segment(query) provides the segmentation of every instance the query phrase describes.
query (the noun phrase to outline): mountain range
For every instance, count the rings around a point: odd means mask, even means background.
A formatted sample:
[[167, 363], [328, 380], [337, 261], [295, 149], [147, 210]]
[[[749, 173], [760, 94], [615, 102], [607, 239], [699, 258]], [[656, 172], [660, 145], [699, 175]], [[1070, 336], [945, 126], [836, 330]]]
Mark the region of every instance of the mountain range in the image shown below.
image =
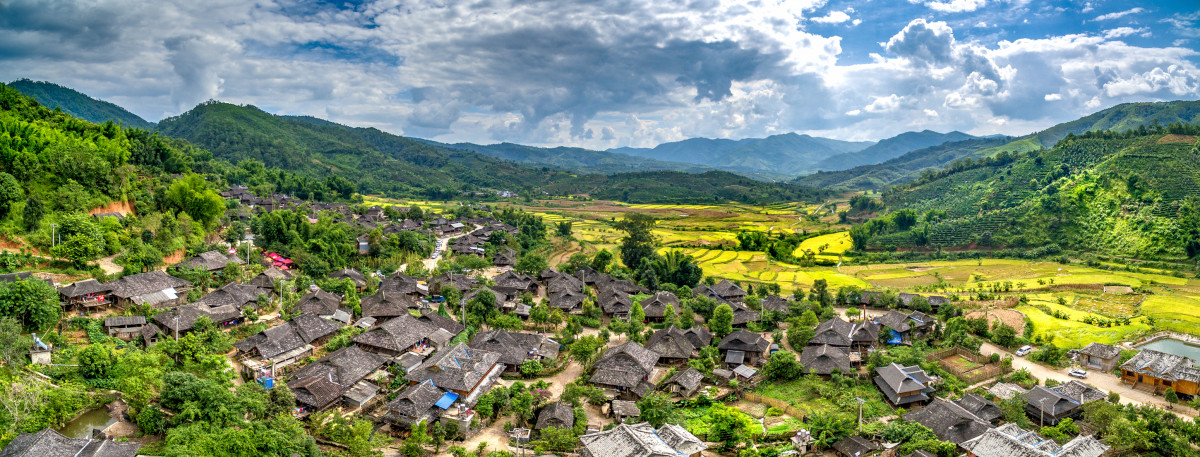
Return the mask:
[[72, 89], [49, 82], [20, 79], [7, 85], [32, 98], [42, 105], [52, 109], [57, 108], [75, 117], [95, 123], [102, 123], [110, 121], [129, 127], [147, 129], [154, 129], [154, 124], [115, 104], [94, 98]]
[[787, 133], [763, 138], [749, 138], [740, 140], [696, 138], [661, 144], [653, 148], [615, 148], [608, 151], [664, 161], [684, 162], [721, 169], [764, 179], [786, 179], [813, 171], [816, 163], [833, 156], [861, 151], [875, 144], [874, 142], [850, 142], [810, 136], [806, 134]]

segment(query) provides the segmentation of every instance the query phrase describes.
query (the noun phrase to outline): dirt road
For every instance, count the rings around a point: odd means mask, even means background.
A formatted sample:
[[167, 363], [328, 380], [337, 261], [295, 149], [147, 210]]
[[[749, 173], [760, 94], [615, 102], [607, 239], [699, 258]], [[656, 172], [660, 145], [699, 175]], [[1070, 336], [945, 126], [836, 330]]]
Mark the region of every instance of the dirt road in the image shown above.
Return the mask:
[[[1089, 370], [1087, 379], [1082, 381], [1107, 392], [1116, 392], [1120, 394], [1122, 404], [1146, 405], [1153, 405], [1164, 408], [1170, 405], [1163, 398], [1147, 392], [1132, 389], [1129, 385], [1122, 384], [1117, 376], [1096, 370]], [[1051, 379], [1064, 383], [1076, 379], [1066, 374], [1069, 368], [1056, 369], [1030, 361], [1025, 358], [1014, 356], [1013, 369], [1026, 369], [1035, 377], [1042, 380]], [[981, 353], [985, 355], [996, 353], [1002, 357], [1012, 354], [1004, 349], [993, 344], [985, 342], [981, 348]], [[1189, 419], [1192, 417], [1176, 411], [1176, 415], [1184, 419]]]

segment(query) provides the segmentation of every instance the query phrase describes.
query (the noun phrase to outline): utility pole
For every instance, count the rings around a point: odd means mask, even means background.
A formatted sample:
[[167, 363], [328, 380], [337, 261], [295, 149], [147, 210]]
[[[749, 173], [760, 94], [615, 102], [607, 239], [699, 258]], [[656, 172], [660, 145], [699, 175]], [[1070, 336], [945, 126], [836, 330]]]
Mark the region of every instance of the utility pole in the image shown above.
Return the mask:
[[1044, 398], [1039, 401], [1039, 409], [1040, 427], [1044, 429], [1044, 404], [1046, 400], [1046, 398]]
[[854, 399], [859, 403], [858, 418], [858, 426], [859, 424], [858, 430], [861, 435], [862, 429], [862, 425], [863, 421], [862, 416], [863, 405], [865, 404], [865, 400], [859, 396]]
[[57, 235], [56, 230], [59, 224], [55, 224], [51, 223], [53, 224], [49, 224], [52, 229], [52, 247], [56, 246], [57, 242]]

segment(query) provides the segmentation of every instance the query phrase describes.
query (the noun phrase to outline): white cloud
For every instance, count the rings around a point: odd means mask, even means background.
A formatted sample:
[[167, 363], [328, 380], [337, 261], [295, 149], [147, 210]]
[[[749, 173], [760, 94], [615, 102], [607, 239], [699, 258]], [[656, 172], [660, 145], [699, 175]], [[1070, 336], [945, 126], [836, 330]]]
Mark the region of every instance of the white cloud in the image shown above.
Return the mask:
[[891, 94], [887, 96], [875, 97], [873, 101], [862, 109], [867, 112], [872, 113], [887, 113], [892, 112], [899, 108], [902, 100], [900, 97], [895, 94]]
[[1052, 93], [1054, 94], [1047, 94], [1044, 96], [1044, 100], [1047, 101], [1059, 101], [1063, 99], [1063, 98], [1062, 94], [1056, 93]]
[[1110, 39], [1123, 37], [1146, 32], [1150, 29], [1145, 28], [1119, 27], [1117, 28], [1111, 29], [1104, 31], [1104, 37]]
[[947, 13], [970, 12], [981, 8], [987, 4], [987, 0], [947, 0], [943, 1], [939, 0], [909, 0], [910, 3], [922, 3], [927, 7], [936, 11]]
[[846, 22], [851, 20], [850, 16], [846, 12], [840, 11], [832, 11], [824, 17], [817, 17], [810, 19], [815, 22], [834, 24]]
[[1100, 15], [1093, 19], [1095, 21], [1103, 21], [1117, 19], [1124, 17], [1128, 15], [1141, 13], [1145, 11], [1142, 7], [1136, 7], [1127, 10]]

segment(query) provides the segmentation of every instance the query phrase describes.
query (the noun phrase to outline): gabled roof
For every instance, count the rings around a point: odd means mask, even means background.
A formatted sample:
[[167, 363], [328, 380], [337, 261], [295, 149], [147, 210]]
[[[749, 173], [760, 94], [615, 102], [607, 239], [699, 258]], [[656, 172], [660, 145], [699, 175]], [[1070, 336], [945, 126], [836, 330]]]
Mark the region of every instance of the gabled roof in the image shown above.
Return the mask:
[[470, 391], [480, 382], [499, 361], [500, 355], [493, 352], [474, 349], [460, 343], [439, 351], [408, 373], [406, 379], [419, 382], [428, 379], [440, 388], [461, 391]]
[[559, 344], [543, 335], [511, 332], [503, 329], [498, 329], [479, 333], [468, 343], [471, 348], [494, 352], [500, 355], [499, 361], [508, 365], [517, 366], [527, 360], [541, 357], [552, 358], [557, 357]]
[[712, 289], [723, 298], [727, 299], [744, 297], [747, 293], [744, 289], [728, 280], [723, 280], [711, 287]]
[[536, 430], [541, 430], [550, 427], [556, 427], [569, 429], [573, 427], [575, 418], [574, 415], [574, 408], [565, 402], [558, 401], [545, 406], [541, 410], [538, 414], [535, 426], [533, 428]]
[[1025, 399], [1028, 406], [1052, 417], [1058, 417], [1069, 414], [1073, 411], [1079, 409], [1082, 405], [1079, 401], [1066, 396], [1054, 390], [1039, 385], [1033, 387], [1030, 391], [1025, 394]]
[[986, 391], [998, 398], [1005, 399], [1009, 399], [1024, 395], [1028, 391], [1017, 384], [998, 382]]
[[1194, 382], [1200, 382], [1200, 370], [1195, 367], [1197, 361], [1183, 356], [1145, 349], [1121, 366], [1123, 369], [1169, 381], [1184, 380]]
[[400, 416], [410, 420], [417, 420], [427, 417], [434, 404], [446, 393], [429, 380], [425, 380], [407, 387], [403, 390], [390, 402], [384, 407], [389, 416]]
[[404, 314], [388, 321], [378, 327], [360, 334], [352, 340], [356, 343], [368, 347], [373, 347], [394, 352], [402, 352], [434, 333], [437, 329], [433, 326], [420, 321], [408, 314]]
[[109, 284], [112, 288], [113, 294], [124, 299], [160, 291], [168, 289], [177, 289], [191, 286], [191, 282], [171, 276], [162, 271], [156, 271], [125, 276]]
[[296, 310], [302, 313], [308, 313], [315, 314], [319, 316], [328, 316], [333, 315], [341, 304], [342, 297], [319, 289], [303, 296], [296, 302]]
[[690, 358], [696, 348], [685, 332], [672, 325], [668, 328], [655, 331], [652, 335], [646, 342], [646, 348], [657, 353], [663, 358], [686, 359]]
[[1110, 448], [1090, 435], [1076, 437], [1061, 447], [1053, 441], [1042, 437], [1034, 432], [1025, 430], [1014, 424], [1009, 423], [999, 427], [992, 429], [977, 437], [960, 444], [961, 447], [977, 457], [1100, 457]]
[[355, 384], [380, 367], [388, 360], [384, 357], [364, 351], [356, 346], [349, 346], [340, 349], [302, 368], [291, 375], [287, 386], [295, 392], [297, 402], [306, 405], [323, 408], [347, 391]]
[[360, 272], [352, 268], [345, 268], [329, 274], [328, 278], [335, 279], [349, 278], [353, 282], [356, 287], [365, 287], [367, 283], [364, 275]]
[[141, 444], [136, 442], [120, 442], [104, 440], [74, 439], [66, 437], [54, 430], [48, 428], [34, 433], [23, 433], [15, 437], [0, 453], [0, 457], [58, 457], [62, 456], [75, 457], [133, 457], [137, 455]]
[[760, 303], [761, 309], [765, 311], [771, 311], [783, 313], [789, 312], [790, 304], [788, 300], [775, 294], [771, 294], [761, 300]]
[[698, 348], [711, 345], [712, 335], [708, 329], [700, 326], [692, 326], [691, 328], [684, 330], [684, 333], [694, 346]]
[[442, 315], [431, 309], [422, 309], [421, 316], [416, 319], [419, 321], [428, 324], [438, 329], [444, 329], [452, 335], [456, 335], [465, 330], [466, 326], [450, 318]]
[[700, 388], [704, 375], [693, 367], [688, 366], [687, 368], [677, 372], [672, 376], [664, 381], [659, 387], [667, 386], [673, 384], [679, 385], [683, 390], [683, 395], [688, 398]]
[[659, 358], [658, 354], [631, 341], [618, 346], [608, 349], [594, 365], [595, 371], [589, 382], [632, 389], [636, 387], [648, 377]]
[[932, 430], [940, 440], [952, 442], [958, 444], [981, 435], [992, 427], [989, 421], [981, 418], [956, 403], [939, 398], [923, 408], [906, 414], [903, 419], [921, 424]]
[[194, 268], [206, 271], [213, 271], [225, 268], [228, 263], [241, 265], [245, 263], [244, 261], [235, 255], [228, 255], [220, 251], [214, 250], [205, 252], [185, 260], [175, 266], [185, 268]]
[[1003, 417], [1003, 412], [997, 405], [981, 396], [976, 394], [971, 393], [965, 395], [960, 399], [953, 402], [957, 405], [970, 412], [980, 419], [990, 422]]
[[647, 423], [633, 425], [621, 424], [609, 430], [580, 436], [580, 440], [587, 453], [594, 457], [674, 457], [693, 454], [706, 448], [702, 441], [680, 427], [666, 425], [656, 430]]
[[833, 444], [833, 448], [845, 456], [866, 456], [880, 449], [878, 445], [857, 435], [852, 435]]
[[1107, 393], [1090, 385], [1077, 380], [1073, 380], [1050, 388], [1059, 393], [1080, 403], [1085, 404], [1094, 401], [1098, 401], [1107, 399]]
[[112, 284], [103, 284], [94, 279], [86, 279], [68, 285], [58, 289], [59, 294], [68, 297], [78, 297], [93, 294], [106, 294], [111, 292], [113, 288]]
[[211, 292], [193, 303], [214, 307], [229, 305], [239, 308], [243, 307], [252, 302], [257, 302], [259, 295], [264, 292], [256, 285], [248, 284], [231, 283]]
[[849, 322], [836, 317], [819, 324], [815, 330], [815, 336], [810, 340], [809, 345], [826, 344], [837, 346], [849, 346], [854, 343], [875, 343], [878, 339], [880, 325], [869, 321]]
[[192, 329], [197, 319], [201, 316], [206, 316], [215, 324], [240, 318], [242, 314], [235, 306], [227, 305], [212, 307], [202, 304], [194, 303], [177, 307], [155, 315], [153, 319], [169, 331], [186, 331]]
[[104, 319], [104, 327], [116, 327], [133, 326], [135, 325], [140, 326], [145, 324], [146, 320], [145, 316], [115, 316]]
[[656, 293], [652, 296], [642, 300], [640, 303], [647, 318], [663, 318], [666, 314], [667, 307], [670, 306], [677, 317], [679, 313], [679, 299], [675, 294], [665, 291]]
[[853, 370], [849, 356], [848, 348], [829, 345], [811, 345], [805, 347], [800, 356], [800, 361], [803, 367], [811, 372], [823, 375], [829, 375], [836, 369], [843, 373], [851, 373]]
[[725, 337], [718, 345], [719, 350], [738, 350], [747, 352], [760, 353], [765, 352], [770, 346], [770, 342], [764, 338], [759, 334], [743, 330], [736, 330]]
[[409, 309], [421, 307], [413, 296], [405, 294], [390, 293], [382, 289], [375, 294], [362, 297], [360, 303], [361, 315], [365, 317], [386, 318], [396, 317], [407, 314]]
[[1094, 342], [1079, 350], [1079, 353], [1086, 355], [1103, 359], [1113, 359], [1119, 357], [1120, 353], [1120, 349], [1114, 346]]

